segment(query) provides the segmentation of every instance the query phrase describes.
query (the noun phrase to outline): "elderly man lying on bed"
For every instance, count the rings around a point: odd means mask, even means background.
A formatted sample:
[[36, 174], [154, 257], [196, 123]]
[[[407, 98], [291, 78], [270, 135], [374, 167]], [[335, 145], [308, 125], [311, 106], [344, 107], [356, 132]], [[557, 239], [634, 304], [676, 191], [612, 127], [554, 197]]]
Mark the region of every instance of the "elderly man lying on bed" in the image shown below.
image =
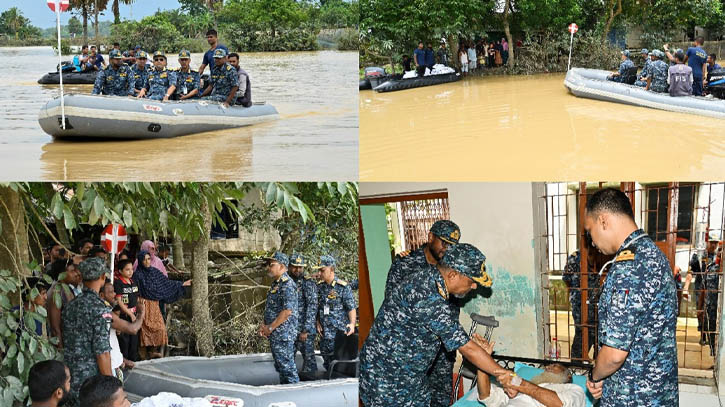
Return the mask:
[[[553, 363], [547, 366], [544, 372], [536, 376], [530, 381], [524, 380], [517, 386], [512, 383], [513, 377], [507, 373], [496, 378], [504, 387], [491, 383], [487, 374], [479, 370], [477, 376], [478, 401], [488, 407], [512, 406], [528, 407], [584, 407], [586, 403], [586, 397], [583, 389], [579, 386], [571, 383], [572, 375], [569, 369], [560, 364]], [[490, 354], [493, 350], [494, 342], [490, 343], [475, 333], [473, 339]]]

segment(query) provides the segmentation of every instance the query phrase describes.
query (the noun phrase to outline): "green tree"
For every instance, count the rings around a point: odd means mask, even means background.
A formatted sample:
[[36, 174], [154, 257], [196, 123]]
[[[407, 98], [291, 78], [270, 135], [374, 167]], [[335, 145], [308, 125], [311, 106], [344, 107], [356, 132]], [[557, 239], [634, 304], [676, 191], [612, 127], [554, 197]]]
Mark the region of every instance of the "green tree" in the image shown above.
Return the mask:
[[21, 11], [17, 7], [13, 7], [1, 13], [0, 16], [0, 30], [6, 34], [13, 34], [16, 40], [17, 39], [21, 38], [21, 34], [25, 28], [29, 25], [29, 19], [23, 16]]
[[132, 4], [136, 1], [134, 0], [113, 0], [112, 11], [114, 15], [114, 24], [119, 24], [121, 23], [120, 16], [120, 10], [119, 5], [122, 4], [128, 5]]
[[83, 27], [81, 23], [78, 19], [78, 18], [74, 16], [68, 21], [67, 28], [68, 32], [73, 35], [78, 35], [82, 33], [83, 31]]
[[83, 25], [83, 43], [86, 44], [88, 43], [88, 19], [93, 9], [93, 0], [70, 0], [70, 10], [78, 16], [82, 17]]

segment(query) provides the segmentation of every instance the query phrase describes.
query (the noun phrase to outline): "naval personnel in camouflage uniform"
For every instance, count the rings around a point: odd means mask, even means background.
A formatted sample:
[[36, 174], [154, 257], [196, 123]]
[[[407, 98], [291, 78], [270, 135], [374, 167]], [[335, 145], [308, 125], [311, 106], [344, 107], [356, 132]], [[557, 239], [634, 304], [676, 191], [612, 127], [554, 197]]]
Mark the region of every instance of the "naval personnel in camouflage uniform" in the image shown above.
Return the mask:
[[[440, 242], [430, 242], [420, 248], [413, 251], [405, 257], [398, 257], [391, 266], [387, 278], [385, 295], [386, 299], [404, 279], [414, 273], [438, 273], [435, 265], [428, 262], [426, 255], [426, 248], [431, 244], [436, 245], [441, 244], [444, 252], [450, 247], [458, 243], [460, 236], [460, 229], [457, 224], [449, 220], [439, 220], [432, 225], [430, 232], [435, 240], [439, 238]], [[455, 351], [447, 352], [442, 345], [427, 376], [428, 386], [432, 394], [431, 407], [446, 406], [450, 404], [452, 389], [452, 376], [456, 355]], [[460, 313], [460, 308], [452, 296], [449, 302], [449, 307], [452, 319], [458, 321]], [[434, 250], [427, 249], [434, 256]]]
[[[221, 102], [226, 102], [234, 89], [234, 94], [232, 97], [232, 102], [239, 85], [238, 80], [238, 74], [235, 68], [227, 62], [216, 66], [216, 62], [227, 57], [227, 53], [225, 49], [217, 48], [213, 55], [215, 63], [211, 70], [210, 81], [211, 95], [203, 97], [206, 99]], [[208, 95], [209, 88], [204, 91], [204, 95]]]
[[[581, 257], [580, 252], [578, 249], [568, 257], [566, 266], [562, 276], [563, 280], [569, 289], [569, 298], [571, 306], [572, 314], [575, 324], [575, 335], [571, 347], [571, 356], [574, 358], [582, 358], [582, 336], [581, 301], [582, 297], [580, 281], [581, 281], [580, 265]], [[587, 280], [588, 284], [587, 297], [588, 303], [587, 324], [592, 326], [588, 328], [588, 338], [589, 348], [593, 347], [596, 341], [595, 331], [596, 321], [595, 304], [594, 298], [599, 286], [599, 275], [589, 263], [590, 267]]]
[[649, 90], [660, 93], [664, 93], [668, 91], [667, 77], [669, 66], [661, 59], [664, 57], [664, 53], [659, 50], [654, 50], [652, 55], [656, 58], [651, 64], [648, 71], [651, 78], [651, 82]]
[[643, 230], [639, 229], [631, 233], [622, 244], [616, 254], [605, 281], [599, 303], [599, 344], [629, 352], [620, 369], [604, 380], [600, 407], [666, 406], [674, 407], [678, 405], [678, 368], [675, 332], [677, 316], [676, 290], [672, 271], [666, 257]]
[[[141, 90], [145, 88], [148, 80], [148, 76], [150, 71], [150, 65], [147, 64], [148, 56], [145, 51], [138, 51], [136, 58], [137, 62], [131, 68], [134, 77], [133, 84], [134, 91], [134, 95], [137, 95]], [[141, 62], [142, 67], [138, 66]]]
[[306, 265], [304, 258], [299, 254], [293, 254], [290, 258], [290, 275], [295, 282], [296, 286], [299, 318], [298, 327], [298, 335], [295, 342], [295, 349], [301, 352], [303, 359], [302, 373], [313, 374], [317, 372], [317, 365], [315, 357], [314, 347], [316, 335], [316, 318], [318, 306], [317, 283], [310, 277], [305, 275], [304, 268]]
[[[268, 337], [275, 364], [275, 368], [279, 374], [281, 384], [295, 383], [299, 382], [298, 372], [294, 361], [295, 349], [295, 340], [297, 336], [298, 320], [297, 290], [294, 282], [289, 276], [286, 271], [289, 262], [286, 255], [276, 251], [273, 256], [268, 259], [269, 263], [268, 267], [271, 273], [273, 268], [280, 267], [284, 270], [272, 284], [267, 295], [264, 317], [264, 325], [259, 329], [262, 335]], [[277, 327], [271, 326], [281, 312], [287, 310], [291, 311], [289, 317]]]
[[[176, 72], [177, 77], [176, 98], [180, 100], [198, 98], [201, 92], [200, 85], [200, 73], [189, 66], [185, 69], [182, 65]], [[184, 61], [189, 64], [191, 60], [191, 53], [187, 50], [182, 50], [178, 56], [180, 64]], [[195, 90], [197, 90], [196, 94], [189, 96], [187, 96]]]
[[[441, 345], [449, 352], [453, 352], [468, 343], [470, 339], [450, 310], [449, 292], [443, 276], [436, 267], [436, 272], [421, 271], [412, 273], [396, 286], [380, 308], [360, 354], [360, 397], [366, 407], [410, 406], [415, 407], [427, 407], [431, 405], [431, 391], [427, 375], [441, 349]], [[476, 282], [484, 276], [485, 256], [470, 244], [457, 244], [447, 250], [440, 262]], [[450, 385], [445, 391], [446, 398], [451, 394]]]
[[[175, 92], [177, 81], [177, 73], [166, 67], [166, 57], [163, 52], [158, 51], [153, 54], [154, 60], [154, 66], [149, 73], [145, 88], [139, 93], [138, 97], [147, 97], [153, 100], [167, 100]], [[156, 60], [160, 58], [164, 58], [164, 63]]]
[[134, 76], [130, 67], [122, 62], [120, 51], [116, 50], [112, 50], [109, 55], [109, 65], [104, 69], [98, 72], [92, 92], [93, 96], [100, 94], [105, 95], [126, 96], [133, 95], [134, 87], [133, 89]]
[[621, 51], [621, 53], [625, 58], [620, 64], [618, 71], [618, 75], [611, 75], [606, 78], [616, 82], [623, 82], [624, 75], [628, 69], [634, 67], [634, 63], [629, 58], [630, 54], [628, 50]]
[[650, 56], [651, 58], [652, 53], [646, 49], [642, 49], [641, 54], [644, 59], [644, 64], [643, 68], [639, 74], [634, 84], [635, 86], [646, 87], [646, 79], [649, 74], [649, 69], [652, 62]]
[[707, 336], [711, 351], [711, 356], [715, 355], [715, 341], [717, 326], [718, 291], [720, 287], [720, 277], [722, 272], [721, 268], [722, 260], [722, 254], [718, 254], [708, 266], [706, 274], [704, 287], [705, 291], [705, 331], [709, 331]]
[[[316, 269], [321, 269], [322, 281], [318, 283], [318, 318], [322, 331], [322, 337], [320, 341], [320, 350], [323, 355], [324, 367], [327, 370], [332, 359], [331, 355], [334, 351], [335, 339], [338, 331], [351, 334], [354, 330], [355, 320], [350, 320], [351, 312], [356, 312], [356, 303], [351, 290], [347, 282], [338, 278], [334, 275], [336, 262], [332, 256], [322, 255]], [[324, 280], [328, 272], [333, 277], [329, 283]]]
[[[105, 353], [109, 353], [109, 360], [108, 371], [111, 372], [110, 359], [111, 346], [109, 341], [112, 318], [111, 309], [99, 295], [99, 292], [93, 290], [84, 285], [81, 295], [76, 298], [65, 306], [62, 311], [62, 327], [64, 351], [64, 360], [71, 373], [71, 393], [74, 403], [70, 407], [78, 407], [79, 391], [82, 383], [88, 378], [99, 374], [100, 372], [96, 357]], [[97, 280], [109, 272], [102, 259], [95, 257], [83, 261], [79, 266], [84, 282]]]

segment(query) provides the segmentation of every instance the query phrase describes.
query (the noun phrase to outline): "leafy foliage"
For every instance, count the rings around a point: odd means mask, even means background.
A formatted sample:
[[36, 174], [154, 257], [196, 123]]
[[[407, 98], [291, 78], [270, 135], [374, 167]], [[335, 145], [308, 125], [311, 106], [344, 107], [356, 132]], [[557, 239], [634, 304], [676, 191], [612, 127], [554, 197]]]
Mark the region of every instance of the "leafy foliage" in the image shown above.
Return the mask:
[[32, 38], [39, 38], [43, 35], [40, 29], [30, 24], [30, 20], [24, 16], [20, 10], [16, 7], [13, 7], [0, 13], [0, 34], [4, 34], [19, 39], [24, 40]]
[[[2, 361], [0, 365], [0, 406], [12, 406], [25, 400], [28, 396], [27, 378], [30, 367], [38, 361], [58, 358], [56, 348], [48, 339], [37, 335], [35, 330], [36, 322], [45, 325], [47, 314], [46, 309], [39, 306], [33, 311], [24, 309], [23, 305], [24, 301], [31, 301], [40, 295], [35, 287], [30, 293], [30, 298], [20, 298], [19, 294], [25, 282], [21, 277], [17, 276], [6, 270], [0, 270], [0, 353]], [[20, 299], [20, 306], [15, 308], [11, 305]], [[37, 264], [30, 264], [28, 268], [36, 268]], [[45, 276], [50, 284], [50, 278]]]

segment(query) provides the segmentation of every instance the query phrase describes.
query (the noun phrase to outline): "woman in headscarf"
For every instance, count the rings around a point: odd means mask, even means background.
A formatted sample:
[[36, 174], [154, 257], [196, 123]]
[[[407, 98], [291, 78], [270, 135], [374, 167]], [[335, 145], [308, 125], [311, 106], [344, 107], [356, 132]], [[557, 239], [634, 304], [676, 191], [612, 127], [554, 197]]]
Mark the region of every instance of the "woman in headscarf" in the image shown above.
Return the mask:
[[[168, 273], [164, 265], [162, 260], [157, 256], [157, 250], [154, 242], [150, 240], [147, 240], [141, 243], [140, 251], [145, 251], [149, 253], [151, 257], [151, 267], [153, 267], [160, 271], [164, 276], [168, 276]], [[139, 262], [137, 259], [134, 264], [134, 271], [138, 268]]]
[[178, 281], [170, 280], [157, 268], [152, 265], [151, 253], [141, 250], [137, 257], [138, 266], [135, 271], [133, 277], [139, 288], [139, 301], [143, 301], [146, 310], [140, 334], [140, 345], [145, 347], [150, 358], [156, 358], [161, 357], [159, 347], [166, 345], [168, 341], [165, 323], [159, 307], [159, 301], [170, 303], [177, 301], [185, 294], [185, 287], [192, 285], [190, 279], [182, 283]]

